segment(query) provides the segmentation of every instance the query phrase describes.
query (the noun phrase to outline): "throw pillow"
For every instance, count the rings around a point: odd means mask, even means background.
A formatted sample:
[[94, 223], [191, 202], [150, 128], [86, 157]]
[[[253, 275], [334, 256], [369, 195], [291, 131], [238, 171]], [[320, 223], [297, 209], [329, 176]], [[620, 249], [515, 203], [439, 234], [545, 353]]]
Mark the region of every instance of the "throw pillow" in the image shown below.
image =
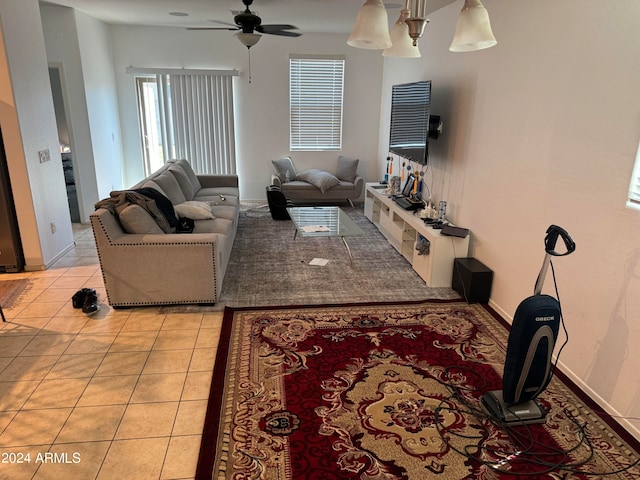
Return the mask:
[[283, 183], [287, 181], [287, 172], [289, 172], [289, 182], [297, 179], [297, 173], [292, 160], [290, 157], [285, 157], [278, 160], [272, 160], [272, 163], [277, 174], [280, 179]]
[[357, 174], [357, 170], [359, 159], [350, 158], [350, 157], [339, 156], [337, 169], [336, 176], [341, 180], [352, 183], [354, 182]]
[[215, 218], [212, 212], [211, 207], [207, 202], [193, 201], [187, 201], [174, 206], [176, 213], [178, 217], [186, 217], [195, 220], [211, 219]]
[[184, 202], [187, 200], [176, 178], [170, 172], [166, 171], [156, 176], [151, 179], [160, 186], [165, 195], [171, 202], [174, 205]]
[[310, 169], [298, 174], [297, 179], [310, 183], [319, 189], [324, 194], [329, 189], [337, 185], [339, 185], [340, 181], [337, 177], [330, 173], [319, 169]]
[[121, 211], [118, 216], [120, 222], [126, 233], [133, 234], [163, 234], [165, 233], [153, 218], [145, 209], [138, 205], [134, 204], [130, 204]]

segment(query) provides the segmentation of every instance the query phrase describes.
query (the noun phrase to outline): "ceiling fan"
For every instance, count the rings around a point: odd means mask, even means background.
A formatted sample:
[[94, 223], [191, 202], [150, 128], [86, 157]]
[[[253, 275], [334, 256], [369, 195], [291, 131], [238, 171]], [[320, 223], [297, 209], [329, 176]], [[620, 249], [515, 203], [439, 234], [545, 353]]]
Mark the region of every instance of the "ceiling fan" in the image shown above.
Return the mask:
[[244, 11], [234, 16], [235, 25], [227, 22], [216, 21], [216, 23], [227, 25], [227, 27], [189, 27], [188, 30], [241, 30], [236, 35], [242, 44], [249, 48], [257, 43], [261, 37], [261, 34], [266, 34], [293, 37], [297, 37], [302, 34], [290, 30], [297, 30], [297, 27], [287, 24], [273, 24], [263, 25], [260, 17], [255, 13], [250, 11], [249, 7], [253, 4], [253, 0], [241, 0], [246, 7]]

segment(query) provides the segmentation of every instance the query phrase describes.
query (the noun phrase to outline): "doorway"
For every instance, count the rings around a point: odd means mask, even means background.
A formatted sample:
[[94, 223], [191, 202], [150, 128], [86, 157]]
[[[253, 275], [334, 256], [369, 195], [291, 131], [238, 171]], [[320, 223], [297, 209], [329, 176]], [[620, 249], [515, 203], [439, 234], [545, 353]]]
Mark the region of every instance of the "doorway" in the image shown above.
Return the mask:
[[52, 92], [56, 121], [58, 134], [68, 201], [70, 214], [72, 223], [81, 223], [78, 198], [78, 191], [76, 185], [73, 163], [71, 134], [65, 105], [61, 75], [61, 67], [53, 65], [49, 67], [49, 74]]

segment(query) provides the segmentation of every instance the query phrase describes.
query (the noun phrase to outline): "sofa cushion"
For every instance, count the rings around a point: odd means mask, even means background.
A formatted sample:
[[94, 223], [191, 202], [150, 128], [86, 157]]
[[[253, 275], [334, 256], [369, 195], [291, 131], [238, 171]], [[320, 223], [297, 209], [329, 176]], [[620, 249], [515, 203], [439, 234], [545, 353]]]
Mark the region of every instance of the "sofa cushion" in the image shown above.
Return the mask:
[[294, 181], [297, 177], [297, 173], [292, 160], [290, 157], [286, 157], [276, 160], [272, 160], [272, 163], [277, 174], [281, 181], [282, 182], [287, 181], [287, 172], [289, 172], [289, 181]]
[[187, 201], [173, 206], [176, 212], [179, 217], [186, 217], [195, 220], [213, 219], [214, 217], [210, 204], [206, 202], [194, 201]]
[[190, 182], [196, 192], [202, 187], [199, 180], [190, 163], [185, 159], [181, 159], [177, 160], [173, 160], [170, 162], [182, 169], [189, 179]]
[[167, 170], [175, 177], [187, 201], [192, 200], [197, 190], [192, 183], [187, 174], [181, 166], [177, 165], [173, 165]]
[[151, 215], [142, 207], [136, 204], [130, 204], [120, 211], [118, 216], [120, 223], [125, 231], [126, 232], [132, 234], [163, 234], [165, 233]]
[[357, 170], [359, 159], [350, 158], [350, 157], [339, 156], [338, 161], [338, 165], [336, 173], [336, 177], [341, 180], [347, 182], [353, 183], [355, 179], [357, 174]]
[[159, 185], [166, 197], [170, 200], [173, 205], [176, 205], [185, 202], [187, 200], [178, 182], [174, 176], [167, 171], [166, 171], [153, 178], [153, 181]]
[[340, 180], [332, 174], [326, 171], [318, 169], [310, 169], [298, 174], [297, 179], [311, 184], [318, 188], [323, 193], [340, 183]]
[[152, 180], [149, 180], [142, 184], [141, 188], [146, 188], [148, 187], [153, 188], [161, 193], [165, 196], [167, 196], [166, 194], [158, 184]]

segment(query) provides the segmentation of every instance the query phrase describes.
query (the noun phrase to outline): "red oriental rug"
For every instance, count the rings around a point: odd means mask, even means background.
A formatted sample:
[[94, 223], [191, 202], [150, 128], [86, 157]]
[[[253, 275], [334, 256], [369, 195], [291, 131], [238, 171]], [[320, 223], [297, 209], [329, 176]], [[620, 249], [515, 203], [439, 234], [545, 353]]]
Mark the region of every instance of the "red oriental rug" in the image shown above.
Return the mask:
[[638, 442], [594, 411], [595, 405], [568, 386], [558, 373], [538, 400], [547, 412], [547, 423], [509, 428], [497, 424], [481, 410], [479, 398], [487, 390], [500, 390], [507, 335], [506, 324], [487, 306], [447, 301], [417, 303], [226, 310], [215, 369], [196, 478], [297, 480], [330, 479], [388, 480], [440, 478], [447, 479], [500, 479], [504, 478], [579, 479], [598, 477], [639, 479]]

